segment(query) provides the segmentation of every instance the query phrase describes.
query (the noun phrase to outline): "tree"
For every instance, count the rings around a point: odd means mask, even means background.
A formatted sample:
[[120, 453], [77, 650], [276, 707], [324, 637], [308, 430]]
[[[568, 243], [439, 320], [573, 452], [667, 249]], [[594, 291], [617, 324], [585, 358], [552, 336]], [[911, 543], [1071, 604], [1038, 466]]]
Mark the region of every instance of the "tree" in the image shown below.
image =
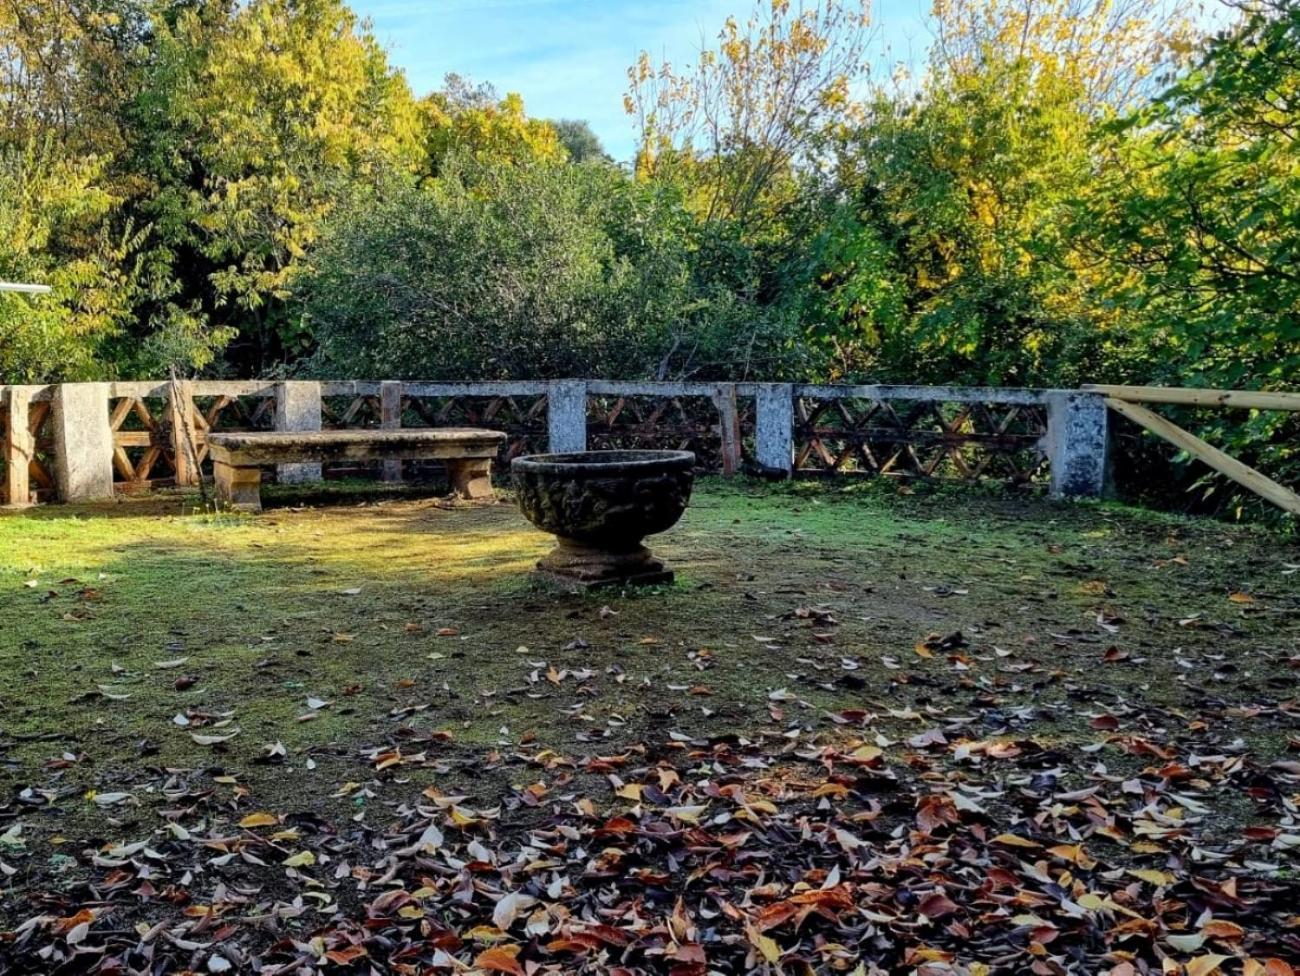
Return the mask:
[[201, 76], [194, 111], [204, 122], [194, 143], [204, 171], [199, 225], [208, 237], [203, 250], [218, 266], [211, 279], [222, 298], [268, 322], [262, 310], [287, 298], [287, 285], [345, 184], [376, 178], [392, 167], [415, 169], [421, 162], [418, 116], [403, 77], [388, 67], [383, 51], [341, 0], [253, 0], [213, 42]]
[[130, 316], [134, 283], [125, 257], [133, 242], [111, 236], [106, 219], [114, 204], [112, 196], [95, 185], [101, 175], [95, 163], [68, 163], [48, 144], [0, 148], [0, 278], [44, 283], [52, 286], [51, 294], [32, 298], [12, 294], [0, 296], [0, 377], [6, 382], [35, 382], [94, 379], [104, 374], [99, 355], [103, 344], [122, 329]]
[[128, 329], [139, 282], [134, 259], [140, 230], [121, 218], [121, 207], [128, 188], [111, 167], [127, 138], [113, 112], [129, 87], [132, 53], [143, 35], [141, 10], [129, 0], [70, 0], [47, 4], [0, 0], [0, 276], [47, 282], [54, 292], [36, 299], [7, 295], [0, 303], [0, 381], [40, 381], [93, 378], [113, 368], [102, 359], [110, 341]]
[[321, 343], [311, 369], [319, 374], [439, 378], [519, 378], [581, 375], [738, 377], [782, 375], [793, 348], [792, 322], [755, 303], [749, 252], [701, 227], [686, 207], [681, 193], [667, 184], [636, 182], [615, 166], [559, 166], [501, 160], [488, 164], [454, 156], [436, 181], [395, 180], [376, 193], [363, 191], [334, 217], [299, 288], [306, 325]]
[[810, 161], [823, 130], [851, 116], [853, 88], [864, 75], [868, 20], [865, 0], [811, 0], [793, 5], [787, 0], [759, 0], [747, 22], [728, 17], [714, 49], [703, 49], [696, 64], [680, 71], [667, 62], [656, 66], [645, 51], [628, 73], [630, 85], [624, 107], [636, 120], [640, 138], [637, 172], [681, 180], [691, 187], [704, 217], [732, 219], [742, 226], [763, 225], [796, 195], [791, 170]]
[[1095, 300], [1096, 273], [1065, 229], [1093, 180], [1091, 134], [1098, 123], [1138, 95], [1153, 58], [1168, 65], [1185, 40], [1177, 17], [1149, 17], [1146, 8], [1098, 0], [1051, 0], [1033, 4], [973, 0], [935, 6], [936, 41], [924, 79], [916, 90], [878, 88], [862, 123], [842, 143], [837, 180], [854, 205], [857, 228], [843, 217], [833, 222], [819, 287], [823, 294], [809, 328], [820, 341], [833, 345], [843, 372], [907, 379], [1004, 385], [1071, 384], [1097, 374], [1115, 315]]
[[[1300, 55], [1300, 7], [1280, 1], [1245, 5], [1241, 23], [1213, 38], [1199, 62], [1160, 97], [1110, 126], [1099, 152], [1096, 187], [1079, 213], [1076, 231], [1106, 275], [1105, 294], [1127, 326], [1115, 353], [1116, 367], [1145, 380], [1235, 388], [1294, 388], [1300, 369]], [[1263, 412], [1232, 428], [1199, 422], [1198, 431], [1286, 480], [1300, 475], [1297, 417]], [[1211, 490], [1231, 489], [1217, 479], [1206, 484]]]
[[1111, 296], [1142, 323], [1140, 342], [1156, 351], [1170, 374], [1190, 371], [1204, 381], [1228, 386], [1289, 384], [1300, 372], [1300, 62], [1300, 10], [1288, 3], [1251, 5], [1241, 26], [1214, 39], [1200, 64], [1155, 101], [1111, 126], [1099, 169], [1100, 185], [1081, 225], [1097, 254], [1115, 262]]
[[580, 163], [591, 160], [600, 161], [612, 161], [595, 132], [585, 120], [561, 119], [549, 122], [567, 153], [571, 162]]
[[33, 3], [28, 0], [0, 0], [0, 142], [12, 146], [47, 143], [65, 149], [69, 154], [86, 153], [103, 159], [120, 150], [126, 137], [116, 123], [116, 107], [129, 96], [133, 53], [146, 38], [147, 26], [144, 4], [136, 0], [63, 0]]
[[430, 171], [435, 175], [441, 174], [450, 158], [469, 158], [484, 164], [505, 161], [522, 165], [537, 162], [561, 162], [565, 156], [565, 150], [556, 131], [548, 121], [528, 117], [522, 97], [513, 92], [500, 99], [492, 85], [484, 83], [475, 85], [457, 74], [446, 76], [443, 89], [428, 96], [420, 102], [424, 143]]
[[327, 374], [352, 375], [510, 378], [575, 375], [593, 368], [616, 368], [619, 356], [634, 349], [636, 338], [611, 331], [601, 317], [601, 301], [625, 274], [603, 230], [611, 177], [586, 168], [500, 161], [489, 166], [454, 157], [445, 161], [442, 177], [424, 185], [397, 179], [376, 194], [362, 192], [331, 222], [310, 276], [302, 282], [306, 322], [321, 344], [314, 368]]
[[991, 57], [1049, 72], [1076, 91], [1080, 109], [1092, 119], [1128, 109], [1155, 96], [1190, 55], [1200, 38], [1199, 29], [1183, 3], [1158, 0], [936, 0], [932, 13], [935, 36], [930, 59], [932, 68], [952, 77], [978, 73]]

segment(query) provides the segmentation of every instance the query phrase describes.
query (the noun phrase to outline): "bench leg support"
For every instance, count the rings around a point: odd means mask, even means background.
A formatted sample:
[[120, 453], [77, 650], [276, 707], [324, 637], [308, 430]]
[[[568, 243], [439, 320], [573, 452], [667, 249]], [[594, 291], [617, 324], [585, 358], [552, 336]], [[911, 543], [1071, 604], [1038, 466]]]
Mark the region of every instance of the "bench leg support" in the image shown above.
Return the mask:
[[214, 460], [214, 480], [219, 504], [224, 508], [255, 513], [261, 511], [260, 490], [261, 470], [258, 466], [244, 467], [234, 466]]
[[490, 478], [491, 460], [482, 458], [448, 460], [446, 463], [452, 492], [462, 498], [469, 500], [490, 500], [494, 498], [494, 493]]

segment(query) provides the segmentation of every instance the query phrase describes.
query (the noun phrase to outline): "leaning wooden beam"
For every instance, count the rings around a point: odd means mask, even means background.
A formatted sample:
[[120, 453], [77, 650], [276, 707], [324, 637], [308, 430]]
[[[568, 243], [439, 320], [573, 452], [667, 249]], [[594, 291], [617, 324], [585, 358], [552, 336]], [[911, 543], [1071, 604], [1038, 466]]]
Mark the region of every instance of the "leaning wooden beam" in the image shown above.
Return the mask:
[[1292, 514], [1300, 515], [1300, 496], [1254, 469], [1235, 459], [1150, 410], [1144, 407], [1116, 398], [1106, 398], [1107, 406], [1192, 455], [1249, 490]]
[[1210, 407], [1226, 407], [1267, 410], [1300, 411], [1300, 393], [1290, 392], [1268, 392], [1145, 386], [1087, 384], [1081, 387], [1084, 391], [1095, 392], [1126, 401], [1161, 403]]
[[169, 386], [167, 404], [167, 416], [169, 422], [175, 481], [178, 486], [192, 486], [200, 484], [201, 473], [196, 463], [199, 446], [199, 437], [194, 423], [193, 386], [189, 381], [173, 380]]
[[735, 387], [734, 384], [720, 383], [711, 397], [719, 414], [719, 428], [721, 447], [721, 459], [722, 475], [727, 476], [735, 475], [741, 469], [742, 458], [741, 434]]

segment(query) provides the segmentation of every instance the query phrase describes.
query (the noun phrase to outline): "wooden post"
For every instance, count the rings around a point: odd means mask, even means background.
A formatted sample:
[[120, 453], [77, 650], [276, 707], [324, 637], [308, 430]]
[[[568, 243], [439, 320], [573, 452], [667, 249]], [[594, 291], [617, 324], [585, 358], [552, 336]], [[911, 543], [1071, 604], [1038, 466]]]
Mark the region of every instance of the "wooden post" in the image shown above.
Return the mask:
[[742, 461], [741, 433], [737, 405], [735, 383], [722, 383], [717, 386], [712, 398], [719, 415], [719, 425], [721, 445], [721, 455], [722, 475], [732, 476], [740, 472]]
[[2, 405], [5, 412], [5, 436], [2, 446], [5, 469], [3, 500], [7, 507], [25, 507], [31, 503], [29, 469], [34, 453], [34, 441], [29, 428], [30, 391], [23, 387], [10, 387]]
[[1212, 468], [1268, 501], [1295, 515], [1300, 515], [1300, 496], [1262, 474], [1146, 408], [1120, 399], [1106, 398], [1107, 406], [1204, 462]]
[[191, 381], [177, 380], [170, 386], [167, 404], [167, 411], [174, 462], [175, 482], [178, 487], [191, 487], [199, 484], [201, 474], [196, 464], [199, 446], [197, 442], [198, 434], [194, 423], [193, 385]]
[[[383, 381], [380, 386], [381, 414], [381, 429], [400, 429], [402, 425], [402, 383], [394, 381]], [[391, 483], [402, 482], [402, 460], [384, 460], [382, 464], [382, 481]]]

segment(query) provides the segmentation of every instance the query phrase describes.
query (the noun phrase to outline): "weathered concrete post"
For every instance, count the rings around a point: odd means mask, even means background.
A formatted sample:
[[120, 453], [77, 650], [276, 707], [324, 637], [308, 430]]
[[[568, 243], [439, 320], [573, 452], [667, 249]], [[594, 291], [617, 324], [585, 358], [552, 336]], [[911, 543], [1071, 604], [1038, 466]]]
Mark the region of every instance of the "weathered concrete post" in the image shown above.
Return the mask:
[[722, 475], [727, 476], [735, 475], [740, 469], [742, 464], [742, 450], [740, 425], [735, 383], [719, 383], [712, 398], [719, 415]]
[[1050, 465], [1050, 495], [1055, 498], [1101, 498], [1105, 487], [1108, 441], [1108, 413], [1103, 394], [1056, 390], [1047, 392], [1048, 429], [1042, 444]]
[[585, 451], [587, 446], [587, 384], [585, 380], [555, 380], [548, 384], [547, 402], [549, 445], [550, 453], [568, 453]]
[[[322, 419], [320, 384], [312, 381], [283, 381], [277, 384], [276, 395], [275, 427], [277, 431], [307, 432], [320, 430]], [[299, 483], [320, 480], [323, 474], [320, 463], [277, 464], [277, 479], [282, 483]]]
[[66, 383], [56, 386], [52, 408], [57, 498], [66, 502], [105, 500], [113, 498], [113, 458], [114, 446], [108, 408], [110, 387], [108, 383]]
[[793, 388], [792, 384], [768, 383], [756, 384], [756, 437], [755, 450], [756, 462], [762, 473], [770, 477], [788, 478], [793, 472], [793, 445], [794, 405]]
[[[381, 429], [400, 429], [402, 425], [402, 383], [395, 381], [383, 381], [380, 386], [381, 416]], [[396, 483], [402, 481], [402, 461], [389, 459], [382, 462], [382, 478], [384, 482]]]
[[4, 463], [4, 489], [0, 499], [8, 507], [24, 507], [30, 504], [31, 497], [29, 473], [31, 460], [34, 453], [34, 440], [29, 431], [29, 416], [31, 392], [26, 386], [9, 387], [0, 408], [5, 412], [5, 439], [0, 445], [0, 458]]

